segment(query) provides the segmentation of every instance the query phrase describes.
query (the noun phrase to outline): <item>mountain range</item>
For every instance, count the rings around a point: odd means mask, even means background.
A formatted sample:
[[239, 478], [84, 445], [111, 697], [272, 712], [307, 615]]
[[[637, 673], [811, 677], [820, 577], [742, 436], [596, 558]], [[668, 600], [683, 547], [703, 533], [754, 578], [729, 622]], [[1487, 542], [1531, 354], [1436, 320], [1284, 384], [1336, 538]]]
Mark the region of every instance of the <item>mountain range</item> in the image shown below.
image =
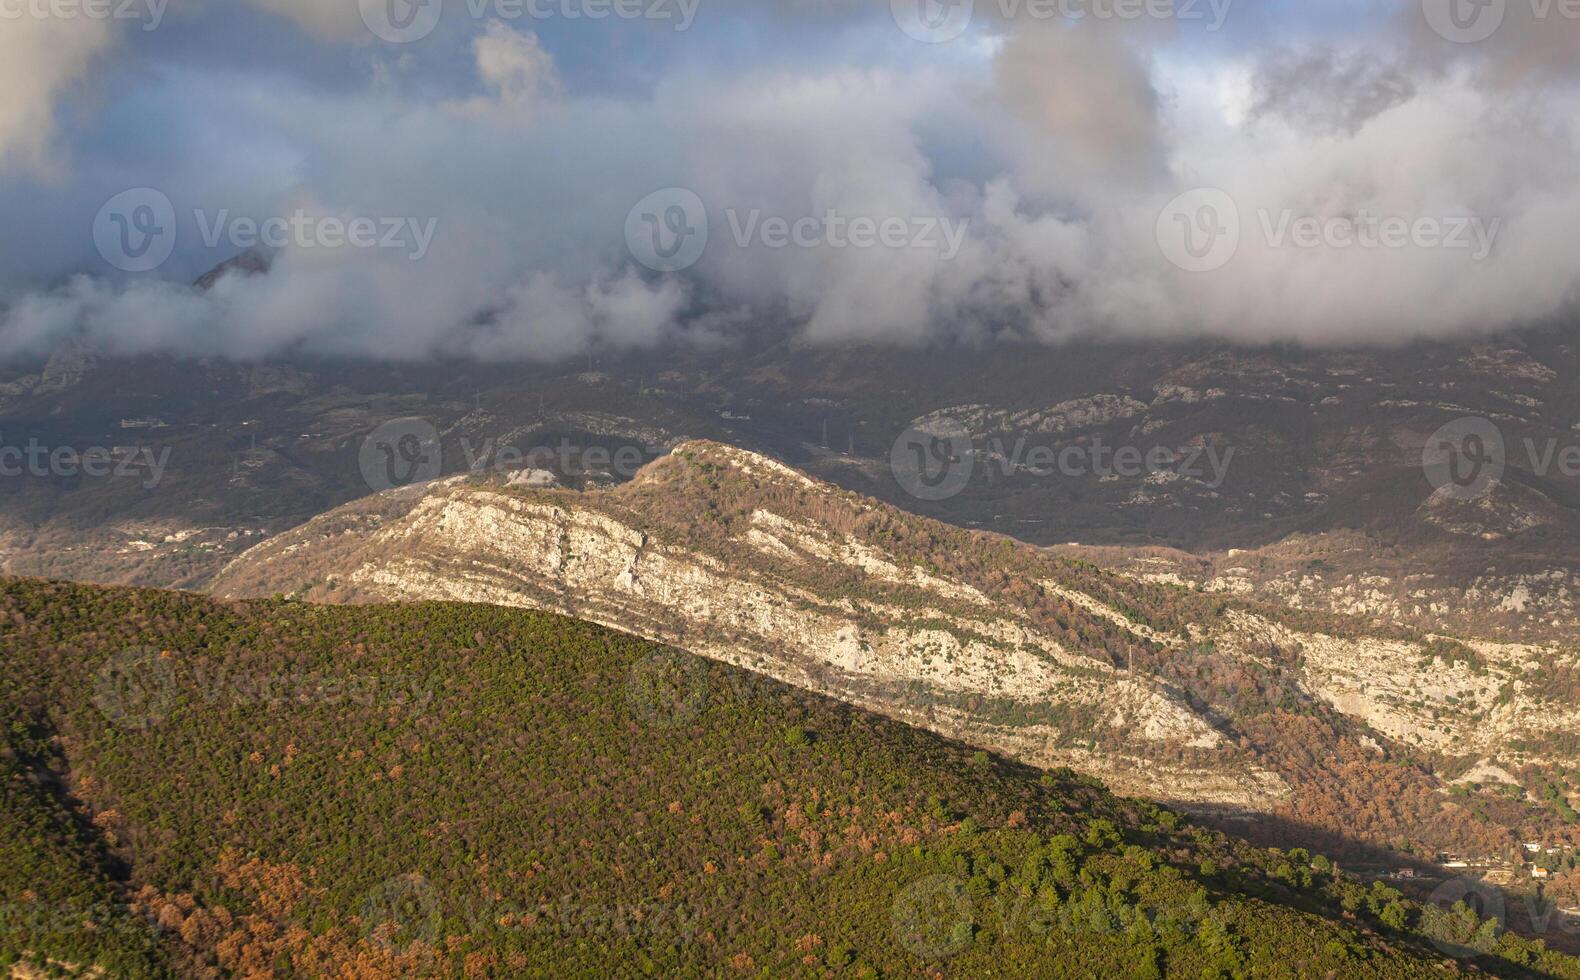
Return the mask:
[[1472, 344], [1325, 351], [1198, 344], [983, 348], [904, 352], [804, 347], [785, 335], [726, 350], [607, 355], [572, 365], [389, 364], [288, 359], [248, 363], [118, 355], [77, 345], [0, 375], [0, 443], [26, 464], [0, 481], [0, 570], [8, 574], [334, 604], [455, 601], [546, 611], [632, 633], [1040, 768], [1071, 768], [1261, 846], [1312, 848], [1424, 898], [1470, 873], [1521, 894], [1539, 872], [1543, 896], [1580, 907], [1580, 768], [1575, 456], [1580, 455], [1580, 355], [1556, 332], [1526, 332]]

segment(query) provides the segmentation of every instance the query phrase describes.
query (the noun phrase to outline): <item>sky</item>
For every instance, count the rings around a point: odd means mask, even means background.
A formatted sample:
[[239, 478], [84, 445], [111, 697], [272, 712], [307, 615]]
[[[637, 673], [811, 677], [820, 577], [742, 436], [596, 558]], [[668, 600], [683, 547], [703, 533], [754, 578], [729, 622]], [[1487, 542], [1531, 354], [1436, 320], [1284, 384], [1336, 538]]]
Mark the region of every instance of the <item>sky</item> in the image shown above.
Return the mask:
[[[1320, 345], [1401, 343], [1567, 321], [1575, 306], [1580, 204], [1576, 124], [1580, 5], [1562, 0], [574, 0], [0, 0], [0, 356], [34, 356], [71, 337], [105, 349], [257, 358], [295, 352], [413, 359], [437, 355], [551, 361], [599, 350], [728, 344], [765, 323], [789, 323], [809, 343], [935, 344], [1198, 337]], [[229, 275], [205, 292], [190, 284], [213, 265], [251, 249], [272, 257], [267, 275]]]

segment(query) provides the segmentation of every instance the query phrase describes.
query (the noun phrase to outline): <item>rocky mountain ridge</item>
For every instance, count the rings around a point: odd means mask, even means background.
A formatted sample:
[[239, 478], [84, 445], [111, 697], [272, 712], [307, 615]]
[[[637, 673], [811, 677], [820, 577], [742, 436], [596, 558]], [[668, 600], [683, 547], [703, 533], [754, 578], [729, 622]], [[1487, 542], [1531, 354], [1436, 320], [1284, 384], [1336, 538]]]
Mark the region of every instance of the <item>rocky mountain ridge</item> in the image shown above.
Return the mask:
[[1557, 654], [1548, 648], [1477, 641], [1472, 647], [1403, 630], [1381, 634], [1353, 621], [1305, 612], [1286, 614], [1251, 600], [1139, 579], [994, 535], [942, 525], [823, 483], [765, 456], [718, 443], [689, 441], [616, 488], [581, 492], [510, 487], [501, 479], [456, 477], [392, 491], [343, 507], [249, 550], [218, 575], [212, 590], [220, 596], [292, 595], [320, 601], [459, 600], [559, 611], [659, 640], [1043, 766], [1069, 765], [1100, 776], [1122, 790], [1222, 814], [1261, 815], [1387, 844], [1430, 815], [1423, 848], [1503, 834], [1547, 817], [1505, 800], [1490, 831], [1446, 794], [1451, 778], [1480, 763], [1518, 772], [1540, 765], [1572, 766], [1571, 749], [1550, 736], [1580, 726], [1580, 712], [1555, 706], [1542, 674]]

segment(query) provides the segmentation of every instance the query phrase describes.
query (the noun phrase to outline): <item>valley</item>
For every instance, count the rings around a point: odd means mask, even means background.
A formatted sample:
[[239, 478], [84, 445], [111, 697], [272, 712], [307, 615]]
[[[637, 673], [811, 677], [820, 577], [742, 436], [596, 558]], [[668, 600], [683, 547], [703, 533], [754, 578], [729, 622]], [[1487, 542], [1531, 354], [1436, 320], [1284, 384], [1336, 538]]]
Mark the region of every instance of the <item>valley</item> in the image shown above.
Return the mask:
[[[334, 603], [462, 601], [569, 614], [764, 675], [1040, 768], [1072, 768], [1266, 846], [1309, 846], [1423, 893], [1457, 878], [1449, 854], [1504, 868], [1513, 895], [1534, 885], [1519, 849], [1532, 839], [1561, 853], [1579, 843], [1580, 757], [1574, 566], [1575, 498], [1562, 472], [1533, 473], [1518, 446], [1560, 440], [1580, 402], [1565, 386], [1571, 350], [1536, 334], [1468, 351], [1355, 354], [1068, 350], [886, 358], [888, 382], [862, 385], [845, 355], [772, 347], [723, 359], [672, 353], [668, 365], [608, 358], [576, 370], [291, 365], [123, 360], [73, 348], [0, 387], [0, 434], [166, 461], [158, 480], [49, 474], [1, 480], [0, 567], [11, 573]], [[1495, 419], [1511, 449], [1502, 477], [1471, 501], [1435, 490], [1420, 467], [1426, 437], [1464, 410]], [[970, 480], [936, 501], [909, 493], [888, 457], [902, 429], [942, 425], [968, 432]], [[414, 425], [434, 451], [408, 483], [368, 450]], [[1540, 884], [1544, 894], [1580, 907], [1580, 875], [1567, 858]], [[1116, 452], [1168, 450], [1156, 470], [1116, 472]], [[1457, 377], [1502, 372], [1496, 395], [1475, 395]], [[969, 383], [978, 372], [998, 372], [991, 405]]]

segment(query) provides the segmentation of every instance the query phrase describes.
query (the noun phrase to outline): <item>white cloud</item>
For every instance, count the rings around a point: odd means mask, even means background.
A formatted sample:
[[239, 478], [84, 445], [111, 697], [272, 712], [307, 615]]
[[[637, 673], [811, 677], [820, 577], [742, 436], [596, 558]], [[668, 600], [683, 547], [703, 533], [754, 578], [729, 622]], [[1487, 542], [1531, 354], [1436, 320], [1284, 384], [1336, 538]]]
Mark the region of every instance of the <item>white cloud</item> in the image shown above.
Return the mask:
[[1138, 39], [1126, 28], [1100, 24], [1076, 26], [1060, 21], [1030, 21], [1020, 26], [997, 54], [994, 66], [994, 100], [1012, 108], [1029, 126], [1029, 154], [1039, 158], [1043, 169], [1055, 168], [1066, 186], [1075, 179], [1150, 176], [1162, 161], [1160, 108], [1147, 51], [1135, 46]]
[[[286, 213], [304, 199], [323, 212], [437, 221], [437, 236], [423, 261], [384, 251], [319, 253], [287, 248], [267, 277], [229, 280], [203, 298], [177, 287], [141, 284], [119, 291], [83, 280], [18, 304], [0, 319], [0, 346], [35, 347], [72, 328], [111, 345], [254, 355], [295, 348], [416, 358], [437, 350], [483, 357], [567, 358], [592, 347], [710, 342], [762, 320], [792, 318], [810, 339], [922, 343], [941, 338], [1216, 335], [1254, 341], [1374, 342], [1487, 331], [1550, 317], [1568, 308], [1576, 279], [1570, 260], [1580, 242], [1580, 186], [1573, 180], [1577, 104], [1561, 83], [1490, 84], [1489, 65], [1504, 55], [1428, 64], [1412, 55], [1413, 35], [1316, 44], [1269, 64], [1269, 51], [1192, 57], [1153, 38], [1035, 23], [1006, 32], [993, 57], [877, 66], [689, 67], [632, 96], [567, 92], [552, 55], [533, 34], [491, 23], [471, 44], [475, 98], [376, 91], [328, 95], [263, 79], [233, 79], [228, 94], [259, 128], [258, 146], [299, 148], [298, 185], [270, 197], [249, 184], [245, 203]], [[1365, 214], [1409, 220], [1475, 218], [1498, 233], [1484, 257], [1468, 249], [1301, 248], [1266, 240], [1263, 219], [1341, 221]], [[710, 208], [711, 244], [699, 265], [679, 275], [648, 276], [627, 253], [622, 231], [633, 203], [671, 185], [693, 189]], [[752, 213], [765, 218], [944, 220], [966, 229], [956, 254], [928, 248], [777, 247], [733, 238]], [[1179, 192], [1202, 185], [1227, 189], [1241, 206], [1241, 249], [1223, 269], [1191, 275], [1170, 265], [1156, 236], [1160, 209]]]
[[40, 177], [58, 179], [61, 165], [55, 145], [57, 103], [64, 93], [81, 84], [94, 62], [110, 48], [114, 39], [109, 21], [81, 18], [23, 16], [0, 21], [0, 166], [19, 168]]
[[322, 40], [351, 40], [367, 37], [368, 30], [360, 14], [357, 0], [249, 0], [254, 6], [286, 18], [312, 37]]
[[504, 120], [527, 122], [544, 103], [559, 93], [560, 83], [553, 59], [542, 47], [535, 35], [519, 32], [502, 22], [492, 21], [474, 42], [473, 49], [479, 81], [488, 89], [489, 96], [476, 98], [457, 104], [459, 110], [476, 113], [491, 113]]

